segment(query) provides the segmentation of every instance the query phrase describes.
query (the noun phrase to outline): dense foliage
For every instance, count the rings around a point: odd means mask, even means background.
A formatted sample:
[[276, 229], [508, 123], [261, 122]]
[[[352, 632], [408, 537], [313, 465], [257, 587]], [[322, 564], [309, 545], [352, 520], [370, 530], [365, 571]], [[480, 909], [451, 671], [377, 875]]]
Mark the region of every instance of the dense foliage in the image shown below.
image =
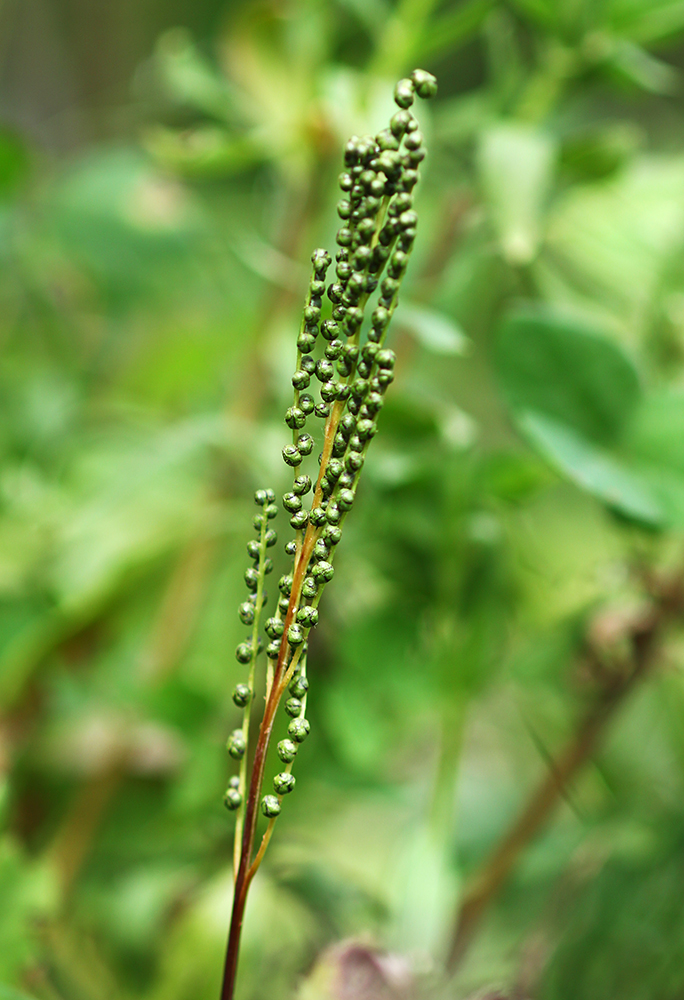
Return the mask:
[[[314, 247], [334, 244], [339, 153], [349, 134], [375, 133], [389, 117], [393, 81], [420, 64], [440, 77], [440, 96], [420, 114], [430, 153], [420, 170], [419, 233], [391, 333], [397, 372], [310, 645], [310, 736], [297, 757], [297, 784], [251, 892], [238, 996], [243, 1000], [403, 997], [413, 976], [420, 995], [463, 999], [484, 988], [541, 1000], [677, 1000], [684, 990], [684, 725], [682, 601], [684, 494], [684, 167], [682, 112], [684, 5], [672, 0], [359, 0], [170, 4], [113, 5], [104, 30], [86, 4], [60, 0], [36, 29], [37, 0], [6, 0], [0, 137], [0, 409], [0, 1000], [211, 1000], [218, 995], [232, 891], [232, 818], [221, 802], [232, 767], [224, 743], [241, 718], [230, 696], [244, 669], [233, 658], [245, 631], [237, 616], [257, 485], [290, 488], [280, 450], [292, 437], [281, 416], [291, 402], [293, 350]], [[490, 878], [498, 845], [509, 843], [504, 878]], [[520, 814], [532, 817], [516, 841], [509, 833]], [[275, 579], [287, 568], [281, 545], [274, 549]], [[532, 796], [547, 788], [546, 812]]]

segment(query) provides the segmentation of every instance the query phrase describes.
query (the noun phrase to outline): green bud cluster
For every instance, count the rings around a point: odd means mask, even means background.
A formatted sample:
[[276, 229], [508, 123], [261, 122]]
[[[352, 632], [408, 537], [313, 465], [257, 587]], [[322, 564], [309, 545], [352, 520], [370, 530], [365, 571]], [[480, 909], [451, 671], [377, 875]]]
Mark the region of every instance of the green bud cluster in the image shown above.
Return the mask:
[[[266, 620], [267, 698], [274, 677], [289, 679], [289, 697], [284, 700], [284, 713], [289, 717], [287, 736], [276, 745], [283, 768], [273, 779], [273, 793], [261, 799], [261, 812], [271, 821], [280, 814], [282, 797], [295, 787], [291, 769], [299, 747], [311, 730], [305, 715], [308, 690], [306, 667], [309, 631], [318, 624], [318, 606], [324, 587], [334, 576], [333, 561], [345, 518], [355, 503], [358, 481], [388, 388], [394, 378], [395, 354], [383, 345], [415, 241], [418, 218], [413, 203], [420, 165], [425, 157], [424, 139], [411, 109], [416, 97], [427, 99], [437, 92], [436, 78], [419, 69], [395, 86], [394, 99], [398, 109], [384, 129], [374, 136], [351, 137], [344, 150], [344, 168], [338, 179], [342, 197], [336, 208], [342, 224], [337, 232], [334, 277], [328, 280], [333, 259], [326, 249], [316, 249], [311, 258], [312, 270], [296, 346], [296, 363], [292, 377], [293, 399], [283, 418], [293, 437], [282, 449], [283, 460], [293, 471], [292, 487], [281, 498], [296, 537], [286, 542], [285, 553], [293, 559], [292, 571], [279, 578], [276, 614]], [[239, 607], [239, 618], [253, 633], [235, 652], [239, 662], [253, 664], [262, 646], [258, 637], [258, 616], [264, 600], [263, 579], [274, 568], [264, 549], [275, 542], [275, 533], [267, 526], [276, 510], [273, 492], [261, 490], [254, 497], [262, 510], [253, 521], [260, 537], [247, 545], [254, 563], [245, 574], [250, 599]], [[315, 433], [307, 430], [309, 418], [324, 420], [323, 446], [315, 481], [301, 467], [313, 453]], [[252, 699], [253, 677], [248, 684], [236, 686], [232, 699], [239, 708], [247, 707]], [[247, 726], [231, 735], [228, 751], [236, 758], [244, 755], [238, 735], [247, 734]], [[244, 782], [233, 789], [237, 795], [225, 798], [228, 808], [239, 808], [244, 792]]]

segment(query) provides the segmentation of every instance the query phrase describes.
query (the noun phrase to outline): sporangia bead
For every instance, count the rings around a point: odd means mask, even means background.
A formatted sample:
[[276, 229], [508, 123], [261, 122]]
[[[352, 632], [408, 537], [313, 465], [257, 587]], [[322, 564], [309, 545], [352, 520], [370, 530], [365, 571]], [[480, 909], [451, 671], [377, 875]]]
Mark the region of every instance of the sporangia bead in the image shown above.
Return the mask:
[[353, 179], [350, 173], [344, 173], [340, 174], [338, 181], [339, 186], [341, 190], [346, 191], [350, 191], [353, 185]]
[[233, 692], [232, 699], [236, 706], [242, 708], [246, 706], [250, 699], [251, 692], [249, 687], [244, 684], [237, 684]]
[[248, 626], [253, 624], [255, 617], [255, 612], [254, 605], [249, 602], [243, 602], [238, 609], [238, 615], [242, 623]]
[[259, 572], [254, 568], [250, 567], [245, 572], [244, 576], [245, 582], [249, 590], [257, 591], [259, 579]]
[[353, 239], [353, 235], [351, 229], [344, 227], [339, 229], [336, 236], [336, 242], [341, 246], [347, 247], [351, 246]]
[[359, 246], [354, 253], [353, 264], [355, 270], [360, 271], [365, 270], [372, 258], [373, 254], [373, 250], [367, 246]]
[[262, 813], [268, 818], [275, 818], [281, 813], [281, 807], [277, 797], [274, 795], [266, 795], [262, 798], [261, 805]]
[[333, 546], [337, 545], [341, 539], [341, 530], [339, 526], [332, 524], [327, 524], [323, 532], [323, 538]]
[[310, 383], [310, 375], [302, 369], [295, 371], [292, 377], [292, 385], [297, 390], [302, 390], [308, 387]]
[[292, 492], [284, 495], [282, 502], [285, 509], [292, 513], [295, 513], [301, 510], [302, 506], [302, 501], [299, 495]]
[[338, 458], [342, 457], [346, 450], [346, 441], [343, 435], [338, 432], [335, 436], [332, 447], [332, 453], [333, 457]]
[[277, 744], [277, 752], [279, 759], [285, 763], [291, 763], [294, 759], [297, 753], [298, 748], [296, 743], [290, 739], [284, 739]]
[[394, 114], [390, 120], [390, 129], [393, 135], [399, 138], [406, 132], [408, 125], [412, 118], [411, 113], [406, 110], [400, 110]]
[[364, 457], [362, 453], [356, 452], [350, 452], [345, 459], [345, 468], [352, 473], [358, 472], [364, 464]]
[[309, 689], [308, 679], [303, 674], [299, 674], [293, 678], [289, 685], [288, 690], [293, 697], [302, 699]]
[[229, 736], [226, 746], [229, 754], [233, 759], [240, 760], [244, 756], [246, 749], [246, 744], [244, 735], [241, 729], [236, 729]]
[[362, 419], [358, 421], [357, 430], [358, 437], [363, 441], [370, 439], [377, 432], [377, 426], [374, 421], [367, 419]]
[[349, 489], [341, 489], [337, 497], [338, 506], [344, 511], [348, 511], [352, 506], [355, 498], [353, 491]]
[[378, 351], [375, 359], [377, 364], [380, 369], [393, 369], [395, 364], [396, 358], [394, 351], [387, 349], [383, 349]]
[[318, 584], [311, 576], [307, 576], [302, 586], [302, 596], [307, 599], [315, 598], [318, 588]]
[[328, 403], [334, 402], [338, 395], [338, 383], [333, 380], [323, 383], [320, 389], [321, 399]]
[[320, 418], [325, 419], [329, 416], [330, 412], [330, 404], [326, 402], [322, 402], [315, 405], [314, 415]]
[[289, 606], [289, 597], [284, 596], [279, 599], [278, 604], [278, 609], [283, 616], [287, 613]]
[[351, 213], [351, 205], [350, 201], [346, 199], [343, 199], [337, 202], [337, 212], [341, 219], [348, 219]]
[[435, 96], [437, 92], [437, 81], [435, 77], [426, 71], [417, 69], [412, 72], [411, 76], [417, 95], [423, 99], [429, 99]]
[[264, 512], [269, 520], [277, 517], [278, 509], [275, 503], [270, 503], [264, 508]]
[[297, 549], [297, 544], [295, 540], [291, 540], [286, 543], [285, 548], [285, 553], [289, 556], [295, 556]]
[[304, 627], [307, 628], [315, 627], [318, 622], [318, 610], [315, 608], [307, 605], [302, 607], [298, 610], [296, 618], [298, 623]]
[[273, 571], [274, 565], [273, 561], [269, 558], [265, 558], [263, 561], [262, 566], [264, 574], [267, 575]]
[[269, 617], [265, 624], [265, 633], [272, 639], [278, 639], [283, 635], [284, 629], [284, 622], [276, 617]]
[[293, 445], [288, 445], [283, 448], [282, 452], [283, 458], [286, 464], [292, 467], [295, 467], [302, 463], [302, 455], [298, 448]]
[[313, 554], [314, 559], [319, 560], [326, 560], [329, 555], [329, 547], [325, 540], [322, 538], [318, 539], [314, 547]]
[[296, 623], [292, 623], [289, 628], [287, 636], [289, 645], [294, 646], [301, 645], [305, 637], [301, 627]]
[[327, 583], [333, 578], [334, 572], [334, 567], [328, 562], [322, 561], [317, 563], [312, 567], [311, 572], [313, 577], [320, 582]]
[[230, 776], [228, 783], [228, 787], [237, 789], [240, 785], [240, 778], [237, 776]]
[[303, 332], [299, 334], [297, 341], [297, 349], [303, 354], [310, 354], [313, 350], [315, 346], [315, 338], [313, 334], [304, 330]]
[[268, 502], [268, 498], [267, 491], [263, 489], [260, 489], [255, 492], [254, 497], [255, 503], [259, 506], [263, 506]]
[[275, 775], [273, 781], [273, 785], [275, 792], [279, 795], [285, 795], [292, 791], [296, 782], [295, 776], [287, 772], [282, 772]]
[[310, 293], [312, 298], [319, 299], [322, 297], [325, 292], [325, 282], [321, 280], [317, 279], [313, 279], [310, 283]]
[[274, 640], [267, 645], [266, 650], [266, 654], [269, 659], [277, 659], [279, 655], [281, 645], [279, 641]]
[[291, 697], [285, 703], [284, 707], [287, 714], [292, 717], [295, 718], [299, 717], [302, 707], [302, 703], [299, 698]]
[[274, 529], [270, 529], [265, 533], [265, 538], [266, 548], [271, 547], [277, 543], [277, 533]]
[[325, 349], [325, 355], [326, 359], [333, 361], [340, 357], [343, 351], [345, 345], [343, 345], [342, 341], [336, 338], [328, 343]]
[[307, 719], [301, 717], [292, 720], [288, 726], [288, 734], [296, 743], [302, 743], [308, 737], [310, 730], [310, 724]]
[[300, 510], [290, 518], [290, 525], [297, 530], [300, 530], [305, 527], [308, 522], [308, 515], [306, 511]]
[[297, 440], [297, 448], [301, 455], [309, 455], [313, 449], [314, 441], [310, 435], [306, 434], [301, 434]]
[[299, 407], [307, 416], [314, 412], [315, 404], [313, 397], [309, 394], [304, 393], [300, 395], [299, 402]]
[[260, 543], [255, 540], [250, 540], [247, 544], [247, 551], [249, 556], [254, 560], [258, 560], [260, 556]]
[[308, 493], [312, 487], [312, 481], [310, 477], [304, 474], [297, 477], [294, 481], [292, 492], [298, 496], [302, 496]]
[[278, 587], [281, 593], [287, 596], [289, 596], [291, 593], [293, 582], [293, 576], [290, 574], [286, 574], [281, 577], [278, 583]]
[[234, 811], [238, 809], [242, 803], [242, 794], [234, 788], [228, 788], [224, 795], [224, 804], [227, 809], [231, 811]]
[[340, 333], [340, 328], [338, 323], [333, 320], [325, 320], [321, 326], [321, 334], [325, 340], [330, 341], [337, 339]]
[[[341, 419], [339, 425], [339, 429], [346, 439], [349, 439], [354, 432], [356, 427], [356, 421], [353, 415], [346, 413]], [[356, 355], [358, 355], [358, 348], [355, 348]]]
[[326, 522], [326, 510], [322, 507], [318, 506], [311, 509], [309, 517], [312, 524], [316, 527], [320, 526]]

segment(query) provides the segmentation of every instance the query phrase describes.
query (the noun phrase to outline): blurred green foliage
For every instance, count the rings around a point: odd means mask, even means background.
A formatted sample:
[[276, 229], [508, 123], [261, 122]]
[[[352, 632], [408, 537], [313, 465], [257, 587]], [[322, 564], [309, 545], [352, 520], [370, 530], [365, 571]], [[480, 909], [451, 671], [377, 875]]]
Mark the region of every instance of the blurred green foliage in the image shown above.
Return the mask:
[[299, 757], [297, 793], [288, 800], [248, 907], [239, 989], [240, 1000], [335, 998], [336, 941], [353, 936], [402, 954], [437, 996], [464, 997], [484, 987], [522, 988], [541, 1000], [678, 999], [684, 990], [681, 845], [684, 820], [683, 634], [673, 627], [658, 671], [631, 697], [548, 829], [528, 849], [451, 985], [439, 984], [463, 882], [502, 835], [593, 696], [581, 669], [582, 640], [597, 608], [619, 616], [642, 594], [633, 567], [676, 565], [684, 526], [684, 4], [673, 0], [313, 0], [116, 4], [100, 24], [101, 5], [79, 0], [7, 0], [2, 8], [0, 171], [0, 702], [0, 1000], [193, 1000], [217, 996], [231, 897], [232, 822], [220, 804], [229, 768], [223, 745], [237, 718], [229, 693], [241, 674], [231, 652], [243, 635], [237, 618], [255, 486], [286, 486], [280, 456], [298, 316], [312, 247], [334, 242], [336, 178], [342, 141], [384, 122], [394, 79], [419, 64], [440, 76], [440, 98], [421, 114], [430, 152], [422, 173], [419, 237], [393, 334], [398, 369], [310, 655], [312, 735]]

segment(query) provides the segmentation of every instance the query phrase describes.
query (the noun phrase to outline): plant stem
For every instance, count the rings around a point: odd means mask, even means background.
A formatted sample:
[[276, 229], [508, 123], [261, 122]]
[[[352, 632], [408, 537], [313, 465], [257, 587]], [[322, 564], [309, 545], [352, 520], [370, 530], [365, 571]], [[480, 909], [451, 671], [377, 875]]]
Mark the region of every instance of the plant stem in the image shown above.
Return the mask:
[[632, 652], [627, 670], [613, 677], [612, 683], [606, 684], [597, 702], [580, 723], [576, 732], [562, 751], [552, 762], [548, 773], [532, 795], [519, 817], [497, 846], [471, 883], [460, 905], [447, 961], [448, 971], [453, 972], [463, 957], [474, 936], [483, 914], [509, 876], [524, 850], [540, 831], [567, 790], [570, 783], [592, 755], [610, 720], [639, 680], [650, 672], [657, 661], [663, 631], [672, 619], [684, 612], [684, 577], [679, 575], [668, 582], [653, 582], [651, 587], [654, 604], [646, 612], [633, 621], [627, 630]]

